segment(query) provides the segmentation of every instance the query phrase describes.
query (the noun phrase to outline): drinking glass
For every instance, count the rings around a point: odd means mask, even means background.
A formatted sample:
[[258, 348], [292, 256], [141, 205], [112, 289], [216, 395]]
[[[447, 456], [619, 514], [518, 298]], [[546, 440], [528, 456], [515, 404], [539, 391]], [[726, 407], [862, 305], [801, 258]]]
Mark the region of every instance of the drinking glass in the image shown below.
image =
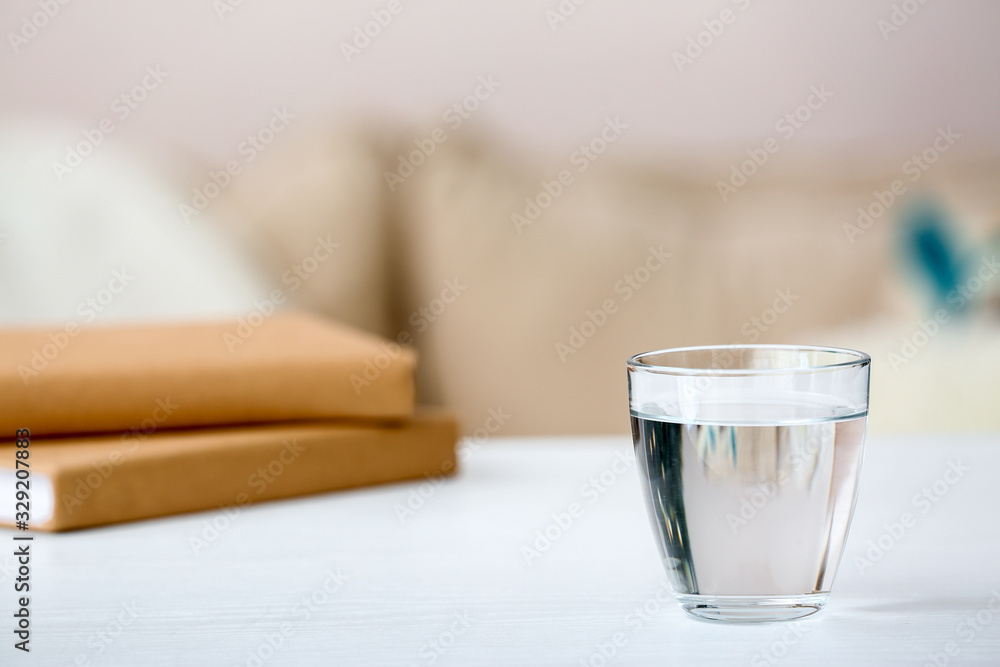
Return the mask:
[[727, 621], [773, 621], [800, 618], [816, 612], [825, 606], [842, 553], [855, 505], [867, 423], [870, 356], [848, 349], [779, 345], [731, 345], [668, 349], [636, 355], [627, 361], [630, 411], [636, 458], [653, 531], [677, 601], [685, 611], [700, 618]]

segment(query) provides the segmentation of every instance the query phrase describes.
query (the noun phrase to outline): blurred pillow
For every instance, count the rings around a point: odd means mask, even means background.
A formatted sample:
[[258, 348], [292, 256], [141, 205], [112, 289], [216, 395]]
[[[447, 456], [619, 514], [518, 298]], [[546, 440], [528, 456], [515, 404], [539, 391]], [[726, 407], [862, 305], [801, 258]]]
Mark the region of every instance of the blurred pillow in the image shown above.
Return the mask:
[[380, 158], [363, 131], [350, 128], [340, 130], [294, 123], [254, 161], [247, 163], [219, 198], [219, 210], [224, 212], [232, 228], [256, 257], [273, 285], [294, 305], [314, 310], [377, 333], [391, 334], [389, 319], [390, 264], [386, 253], [386, 210]]
[[184, 194], [168, 185], [141, 162], [120, 150], [112, 135], [88, 151], [79, 129], [57, 124], [8, 120], [0, 123], [0, 324], [101, 324], [124, 320], [210, 317], [247, 313], [256, 297], [265, 292], [265, 282], [212, 224], [210, 215], [196, 224], [186, 224], [177, 211]]
[[[449, 140], [390, 195], [397, 212], [392, 240], [407, 252], [409, 265], [400, 287], [406, 307], [400, 326], [414, 334], [422, 357], [420, 388], [436, 400], [458, 408], [470, 430], [487, 418], [488, 410], [501, 406], [510, 416], [507, 433], [607, 433], [627, 430], [624, 362], [630, 354], [666, 347], [715, 343], [789, 342], [826, 343], [822, 340], [799, 341], [797, 332], [865, 317], [886, 307], [889, 292], [888, 231], [874, 226], [852, 245], [842, 227], [870, 191], [864, 186], [849, 190], [805, 184], [749, 184], [723, 202], [713, 182], [698, 182], [639, 166], [624, 167], [611, 157], [568, 160], [539, 168], [478, 143]], [[445, 304], [449, 283], [462, 285], [461, 295]]]

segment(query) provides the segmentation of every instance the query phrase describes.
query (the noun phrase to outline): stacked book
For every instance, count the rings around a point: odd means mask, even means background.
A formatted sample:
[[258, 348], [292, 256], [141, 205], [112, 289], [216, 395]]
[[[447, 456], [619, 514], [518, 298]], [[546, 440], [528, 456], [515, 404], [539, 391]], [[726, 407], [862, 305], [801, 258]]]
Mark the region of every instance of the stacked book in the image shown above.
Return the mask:
[[456, 422], [445, 412], [414, 408], [414, 353], [378, 338], [311, 315], [291, 311], [248, 322], [81, 329], [73, 325], [51, 330], [8, 330], [0, 332], [0, 524], [12, 525], [24, 518], [15, 502], [17, 490], [26, 490], [31, 529], [58, 531], [193, 511], [245, 505], [260, 501], [455, 472]]

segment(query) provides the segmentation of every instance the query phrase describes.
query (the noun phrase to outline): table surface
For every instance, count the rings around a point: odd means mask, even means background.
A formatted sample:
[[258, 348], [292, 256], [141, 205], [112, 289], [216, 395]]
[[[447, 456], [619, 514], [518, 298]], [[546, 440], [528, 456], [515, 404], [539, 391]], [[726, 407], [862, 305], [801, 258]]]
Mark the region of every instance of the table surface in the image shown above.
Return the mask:
[[[869, 665], [1000, 664], [1000, 436], [871, 437], [866, 452], [858, 510], [829, 605], [819, 615], [789, 624], [727, 625], [690, 619], [672, 602], [643, 506], [630, 445], [626, 438], [499, 438], [463, 452], [464, 470], [452, 480], [386, 486], [262, 504], [231, 515], [215, 511], [58, 535], [37, 535], [33, 545], [32, 651], [29, 657], [4, 645], [2, 665], [629, 665]], [[582, 508], [550, 544], [540, 543], [537, 556], [524, 550], [574, 502]], [[0, 613], [11, 625], [13, 557], [0, 555]], [[914, 519], [901, 531], [894, 525], [908, 512]], [[926, 487], [935, 501], [916, 498]]]

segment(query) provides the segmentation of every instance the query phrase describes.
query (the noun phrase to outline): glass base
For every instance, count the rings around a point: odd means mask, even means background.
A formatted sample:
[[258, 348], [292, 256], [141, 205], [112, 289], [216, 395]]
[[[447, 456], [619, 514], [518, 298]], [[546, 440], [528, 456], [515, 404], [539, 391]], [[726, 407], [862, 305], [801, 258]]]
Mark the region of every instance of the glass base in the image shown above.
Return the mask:
[[699, 595], [676, 595], [677, 601], [686, 612], [698, 618], [713, 621], [748, 623], [787, 621], [798, 619], [814, 614], [823, 608], [829, 597], [828, 593], [819, 593], [790, 596], [721, 596]]

